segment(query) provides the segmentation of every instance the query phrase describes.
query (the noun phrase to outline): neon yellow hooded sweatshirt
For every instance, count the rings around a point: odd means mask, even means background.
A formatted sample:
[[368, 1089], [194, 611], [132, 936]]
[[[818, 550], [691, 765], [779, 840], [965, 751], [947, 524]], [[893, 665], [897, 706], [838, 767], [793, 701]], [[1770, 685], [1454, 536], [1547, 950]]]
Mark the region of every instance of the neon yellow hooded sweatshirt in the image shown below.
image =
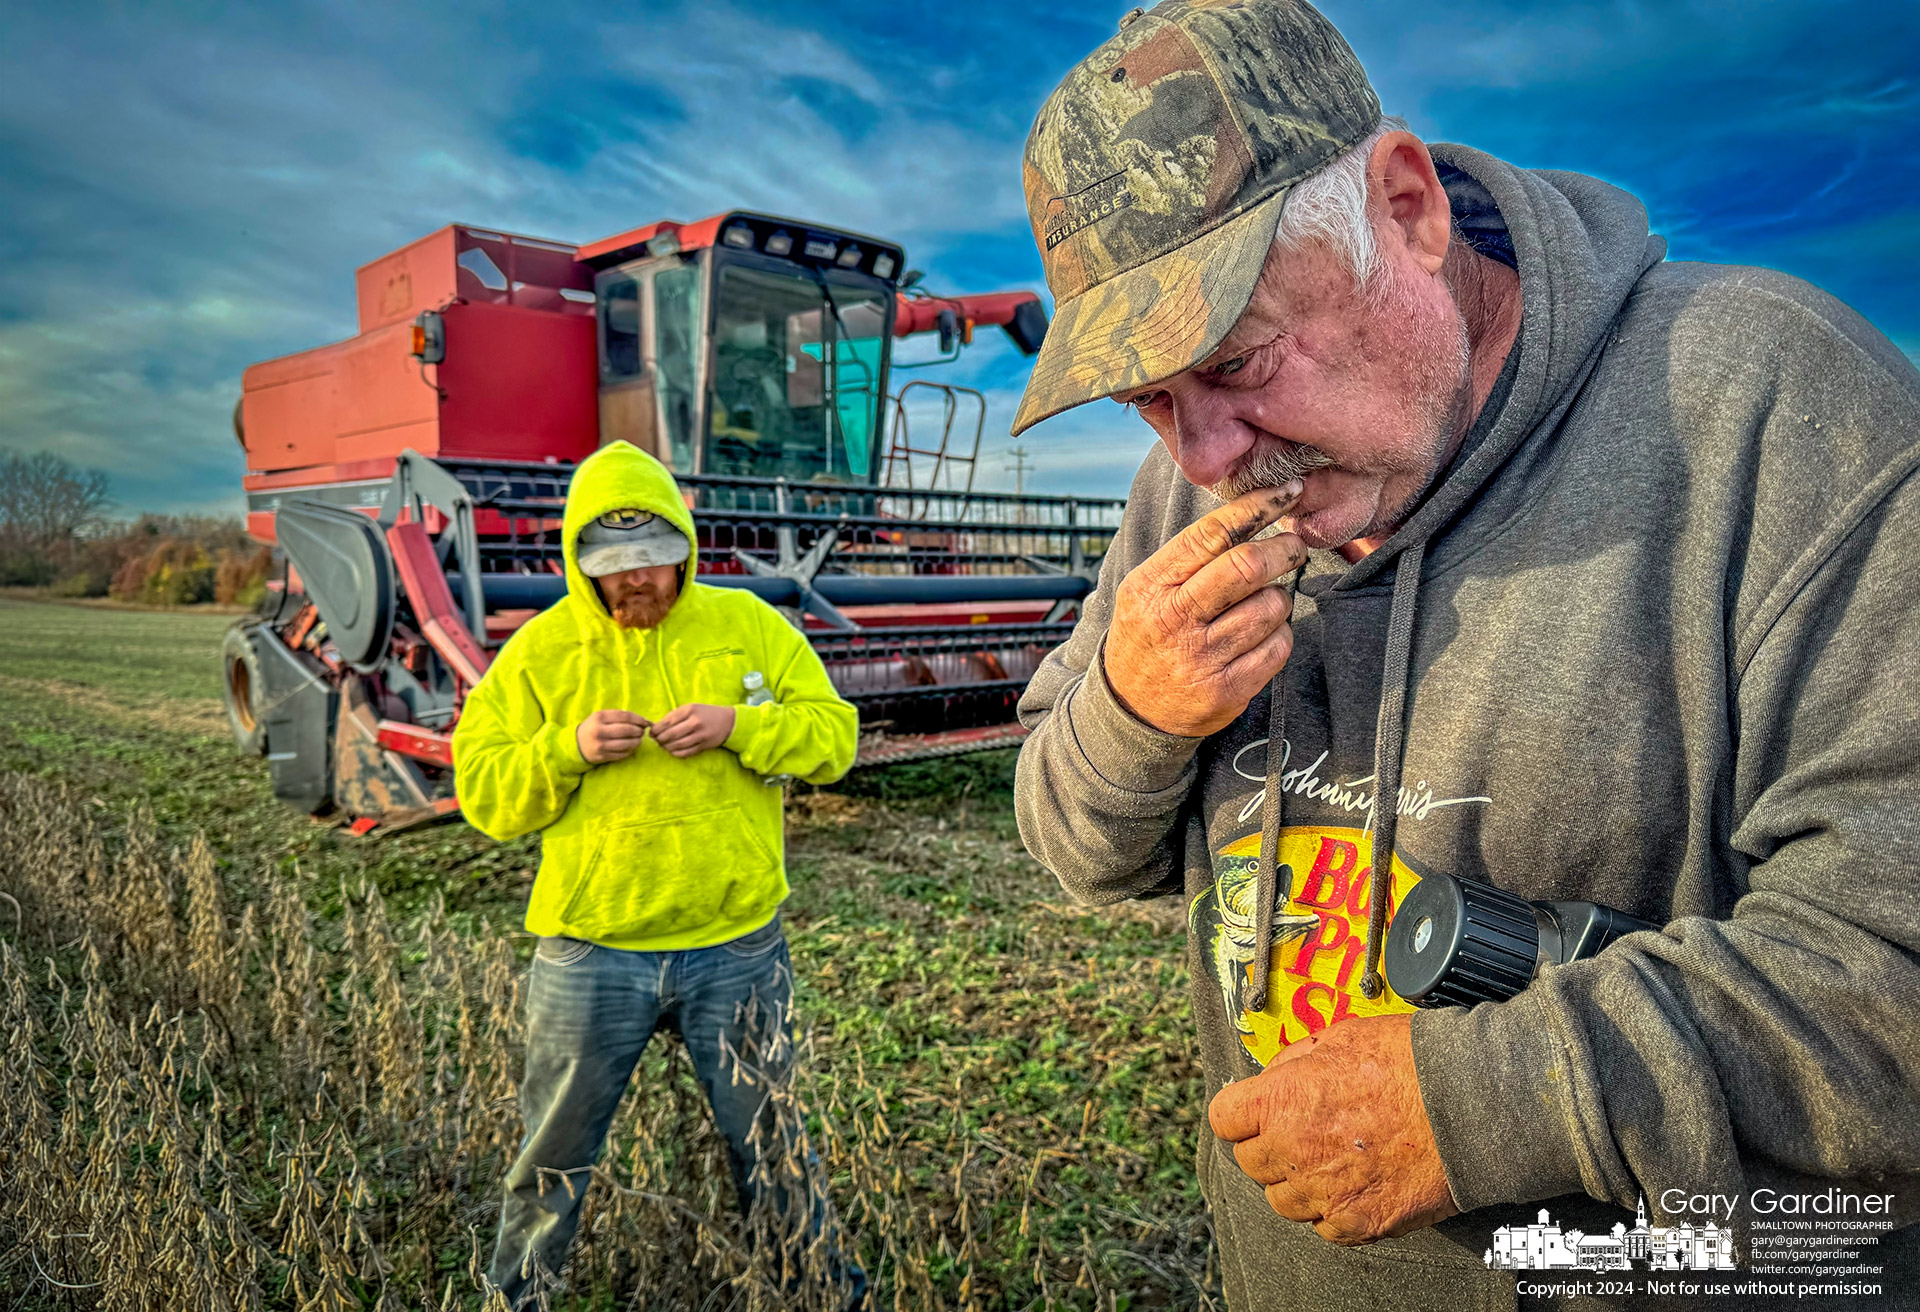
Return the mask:
[[[694, 583], [697, 553], [683, 567], [681, 595], [655, 629], [626, 629], [610, 616], [594, 582], [578, 569], [575, 540], [587, 522], [616, 509], [638, 507], [667, 517], [694, 541], [694, 523], [667, 468], [634, 446], [616, 441], [582, 462], [572, 481], [562, 523], [568, 596], [515, 633], [469, 696], [453, 737], [457, 793], [468, 821], [496, 840], [543, 830], [542, 858], [526, 917], [527, 930], [635, 950], [676, 950], [717, 945], [769, 923], [789, 890], [783, 862], [783, 791], [761, 777], [787, 773], [816, 784], [836, 780], [850, 768], [858, 739], [856, 709], [836, 695], [816, 654], [789, 621], [749, 592]], [[624, 709], [653, 720], [688, 702], [733, 706], [737, 721], [723, 747], [678, 760], [648, 736], [630, 759], [594, 766], [583, 760], [575, 734], [580, 721], [600, 709]], [[748, 671], [760, 671], [774, 701], [747, 707], [743, 680]]]

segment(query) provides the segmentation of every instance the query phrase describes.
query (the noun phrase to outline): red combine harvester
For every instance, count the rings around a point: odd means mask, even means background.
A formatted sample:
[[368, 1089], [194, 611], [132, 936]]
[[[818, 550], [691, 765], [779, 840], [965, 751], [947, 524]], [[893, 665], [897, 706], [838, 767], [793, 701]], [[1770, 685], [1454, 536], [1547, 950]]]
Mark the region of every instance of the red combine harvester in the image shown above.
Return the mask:
[[[1047, 317], [1030, 292], [937, 298], [920, 291], [898, 245], [791, 220], [737, 211], [688, 225], [662, 222], [582, 247], [451, 225], [358, 270], [358, 336], [248, 368], [234, 422], [247, 456], [248, 530], [285, 559], [260, 616], [235, 625], [224, 652], [226, 706], [240, 747], [268, 756], [277, 795], [310, 811], [343, 810], [361, 831], [453, 814], [449, 739], [466, 694], [516, 627], [564, 595], [559, 519], [574, 465], [603, 443], [624, 438], [673, 468], [697, 521], [701, 581], [754, 590], [804, 628], [839, 690], [861, 710], [863, 766], [1017, 743], [1013, 706], [1042, 655], [1065, 637], [1119, 520], [1121, 500], [976, 493], [971, 485], [987, 406], [978, 390], [894, 375], [956, 358], [978, 327], [1001, 326], [1026, 355], [1038, 351]], [[895, 361], [894, 338], [937, 336], [928, 360]]]

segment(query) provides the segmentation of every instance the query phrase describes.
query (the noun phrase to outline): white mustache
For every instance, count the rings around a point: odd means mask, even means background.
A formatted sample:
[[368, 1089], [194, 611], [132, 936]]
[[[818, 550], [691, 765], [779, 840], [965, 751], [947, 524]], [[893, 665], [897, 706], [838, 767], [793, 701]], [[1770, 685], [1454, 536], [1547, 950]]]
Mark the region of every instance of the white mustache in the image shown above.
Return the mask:
[[1335, 465], [1337, 460], [1320, 449], [1306, 444], [1284, 443], [1258, 450], [1238, 469], [1209, 489], [1221, 501], [1230, 501], [1257, 489], [1282, 486], [1289, 481]]

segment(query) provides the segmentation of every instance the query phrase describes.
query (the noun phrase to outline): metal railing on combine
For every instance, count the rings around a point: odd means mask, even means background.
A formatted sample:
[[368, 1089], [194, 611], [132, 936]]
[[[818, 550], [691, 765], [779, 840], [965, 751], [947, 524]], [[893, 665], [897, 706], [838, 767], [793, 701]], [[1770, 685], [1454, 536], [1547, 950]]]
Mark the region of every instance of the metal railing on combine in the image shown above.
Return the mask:
[[882, 575], [1084, 573], [1096, 569], [1118, 525], [1124, 500], [981, 492], [789, 483], [785, 480], [709, 475], [680, 476], [681, 487], [692, 494], [694, 515], [702, 531], [702, 569], [709, 572], [735, 572], [741, 568], [732, 553], [737, 550], [772, 560], [782, 556], [781, 534], [792, 534], [788, 551], [804, 554], [824, 532], [836, 532], [832, 566], [851, 572]]
[[[893, 420], [881, 484], [891, 488], [946, 489], [971, 493], [987, 411], [986, 397], [977, 389], [919, 379], [906, 382], [890, 400]], [[916, 440], [912, 415], [929, 404], [937, 415], [938, 438]], [[961, 455], [954, 445], [955, 427], [968, 428], [965, 416], [971, 416], [971, 434]], [[954, 490], [954, 472], [964, 467], [965, 486]]]
[[505, 520], [506, 533], [490, 532], [482, 539], [481, 554], [486, 572], [539, 575], [559, 573], [563, 557], [557, 524], [563, 516], [567, 492], [575, 467], [572, 463], [486, 462], [441, 461], [442, 466], [466, 488], [477, 514], [491, 512]]
[[[773, 603], [809, 612], [807, 636], [838, 691], [860, 709], [863, 762], [912, 759], [1017, 743], [1016, 702], [1043, 658], [1074, 630], [1067, 618], [1087, 592], [1119, 523], [1123, 500], [792, 483], [776, 479], [696, 474], [677, 479], [693, 507], [703, 575], [725, 574]], [[573, 468], [567, 465], [447, 463], [482, 520], [482, 589], [489, 609], [540, 608], [564, 596], [558, 526]], [[837, 608], [921, 605], [946, 608], [946, 624], [891, 616], [863, 627]], [[951, 611], [958, 606], [1001, 615], [993, 622], [953, 622]], [[1036, 601], [1052, 604], [1029, 620], [1009, 621], [1005, 610]], [[449, 575], [448, 584], [463, 599], [467, 580]]]
[[1015, 704], [1044, 656], [1072, 633], [1072, 621], [990, 625], [905, 627], [809, 634], [809, 641], [826, 665], [840, 694], [860, 708], [863, 727], [887, 726], [893, 732], [925, 732], [936, 729], [1010, 722]]
[[[827, 531], [837, 534], [827, 571], [885, 575], [965, 574], [1002, 575], [1066, 573], [1086, 576], [1096, 571], [1117, 527], [1124, 504], [1122, 499], [792, 483], [786, 480], [722, 475], [680, 475], [677, 481], [690, 498], [699, 531], [702, 573], [739, 573], [744, 569], [734, 553], [739, 550], [772, 563], [806, 553]], [[446, 468], [468, 489], [477, 512], [493, 511], [505, 519], [508, 533], [490, 535], [483, 549], [489, 572], [550, 573], [560, 557], [558, 534], [541, 526], [560, 517], [574, 466], [563, 464], [447, 462]]]

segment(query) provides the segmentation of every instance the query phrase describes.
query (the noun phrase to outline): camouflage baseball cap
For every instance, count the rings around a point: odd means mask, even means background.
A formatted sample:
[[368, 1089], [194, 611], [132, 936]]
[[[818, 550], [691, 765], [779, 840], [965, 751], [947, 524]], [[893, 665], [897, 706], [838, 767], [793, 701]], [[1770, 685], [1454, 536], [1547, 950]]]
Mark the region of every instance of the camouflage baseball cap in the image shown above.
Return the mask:
[[1013, 425], [1013, 433], [1083, 402], [1151, 385], [1197, 364], [1215, 349], [1244, 311], [1261, 273], [1288, 189], [1370, 135], [1382, 120], [1378, 100], [1356, 58], [1334, 27], [1304, 0], [1168, 0], [1122, 19], [1120, 31], [1073, 69], [1041, 108], [1027, 142], [1023, 175], [1030, 219], [1057, 308]]

